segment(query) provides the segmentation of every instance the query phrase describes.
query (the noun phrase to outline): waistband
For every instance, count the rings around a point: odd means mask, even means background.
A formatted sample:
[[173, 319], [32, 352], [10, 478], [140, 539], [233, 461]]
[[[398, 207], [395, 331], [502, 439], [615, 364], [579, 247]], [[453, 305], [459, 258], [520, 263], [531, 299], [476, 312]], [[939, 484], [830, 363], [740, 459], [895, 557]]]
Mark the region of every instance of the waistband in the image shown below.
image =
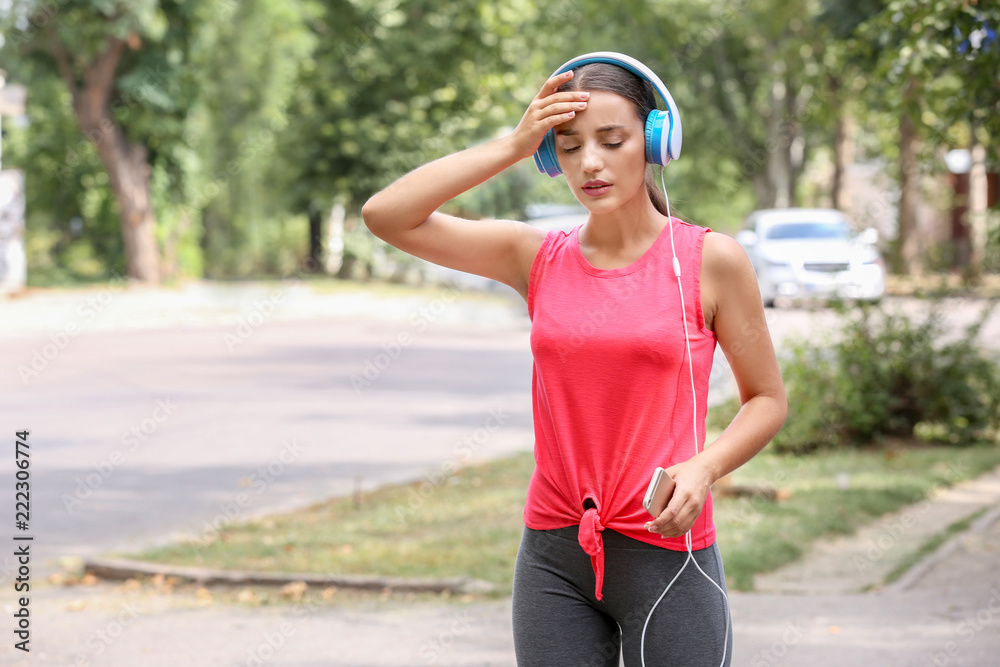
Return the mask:
[[[604, 548], [641, 549], [657, 550], [662, 548], [661, 547], [632, 538], [610, 528], [604, 528], [601, 534]], [[547, 529], [539, 531], [575, 542], [579, 542], [579, 525], [572, 525], [567, 527], [552, 529]]]

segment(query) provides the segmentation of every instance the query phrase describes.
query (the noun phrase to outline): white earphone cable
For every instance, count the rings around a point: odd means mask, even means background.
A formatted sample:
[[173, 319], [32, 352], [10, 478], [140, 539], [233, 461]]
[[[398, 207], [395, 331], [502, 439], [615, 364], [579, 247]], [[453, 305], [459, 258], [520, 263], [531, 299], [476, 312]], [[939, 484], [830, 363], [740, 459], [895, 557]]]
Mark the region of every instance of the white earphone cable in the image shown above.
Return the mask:
[[[678, 285], [685, 342], [685, 349], [689, 364], [689, 373], [693, 404], [693, 429], [695, 454], [699, 453], [699, 444], [697, 424], [697, 397], [694, 378], [693, 364], [681, 276], [680, 264], [676, 254], [670, 205], [663, 174], [663, 165], [660, 169], [661, 188], [665, 198], [670, 236], [673, 269]], [[718, 589], [723, 596], [726, 619], [726, 632], [723, 644], [723, 655], [719, 667], [724, 667], [727, 653], [730, 621], [730, 614], [727, 593], [699, 565], [693, 555], [691, 532], [690, 528], [685, 535], [685, 544], [688, 555], [682, 566], [670, 581], [647, 615], [641, 637], [640, 654], [642, 667], [645, 667], [644, 652], [644, 643], [646, 631], [652, 615], [658, 605], [687, 566], [689, 562], [693, 562], [695, 566], [709, 582]]]

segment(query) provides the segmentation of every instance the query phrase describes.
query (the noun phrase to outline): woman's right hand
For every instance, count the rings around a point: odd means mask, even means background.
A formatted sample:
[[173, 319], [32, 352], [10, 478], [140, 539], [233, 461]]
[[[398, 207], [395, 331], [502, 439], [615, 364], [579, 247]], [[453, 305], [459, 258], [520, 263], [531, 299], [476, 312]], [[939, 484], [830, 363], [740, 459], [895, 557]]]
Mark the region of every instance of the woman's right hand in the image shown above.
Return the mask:
[[572, 70], [554, 76], [547, 80], [530, 104], [518, 125], [510, 136], [516, 148], [519, 158], [530, 157], [538, 148], [548, 130], [573, 118], [576, 112], [586, 108], [589, 93], [585, 91], [556, 92], [559, 86], [570, 80], [574, 74]]

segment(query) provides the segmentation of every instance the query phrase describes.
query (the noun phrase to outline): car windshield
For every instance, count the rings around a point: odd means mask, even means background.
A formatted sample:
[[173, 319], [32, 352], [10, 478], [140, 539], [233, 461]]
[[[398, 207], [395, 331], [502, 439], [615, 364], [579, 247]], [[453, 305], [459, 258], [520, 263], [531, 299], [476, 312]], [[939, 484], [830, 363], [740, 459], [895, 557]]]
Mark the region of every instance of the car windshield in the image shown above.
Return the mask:
[[766, 238], [773, 240], [798, 239], [848, 239], [850, 235], [848, 226], [841, 222], [790, 222], [777, 224], [767, 228]]

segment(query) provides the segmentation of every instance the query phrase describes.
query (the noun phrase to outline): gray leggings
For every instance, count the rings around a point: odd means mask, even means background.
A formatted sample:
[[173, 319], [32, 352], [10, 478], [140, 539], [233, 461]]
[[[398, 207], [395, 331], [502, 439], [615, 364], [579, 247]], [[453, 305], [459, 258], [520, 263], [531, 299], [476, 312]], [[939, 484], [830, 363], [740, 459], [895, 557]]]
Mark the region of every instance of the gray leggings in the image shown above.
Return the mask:
[[[594, 597], [595, 579], [589, 558], [577, 541], [577, 526], [552, 530], [524, 529], [516, 561], [513, 585], [513, 627], [517, 667], [618, 667], [622, 651], [625, 667], [640, 667], [640, 637], [650, 609], [689, 555], [636, 540], [609, 529], [602, 531], [605, 554], [605, 576], [601, 602]], [[694, 566], [691, 562], [653, 612], [645, 637], [645, 666], [715, 667], [720, 665], [728, 621], [723, 596]], [[692, 552], [700, 567], [725, 590], [725, 579], [717, 545]], [[725, 666], [730, 665], [732, 654], [732, 632], [729, 628]]]

